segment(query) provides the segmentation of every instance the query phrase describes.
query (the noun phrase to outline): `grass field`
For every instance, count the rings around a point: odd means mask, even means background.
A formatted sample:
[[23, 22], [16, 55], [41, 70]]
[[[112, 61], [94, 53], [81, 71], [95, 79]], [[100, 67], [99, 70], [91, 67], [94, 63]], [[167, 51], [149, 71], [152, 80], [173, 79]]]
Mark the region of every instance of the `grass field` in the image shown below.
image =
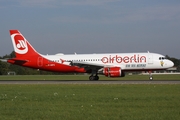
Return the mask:
[[[83, 119], [90, 120], [94, 119], [105, 120], [113, 119], [138, 120], [152, 120], [150, 119], [167, 120], [171, 119], [174, 120], [180, 120], [180, 85], [160, 85], [162, 84], [155, 85], [151, 84], [147, 85], [110, 85], [80, 84], [72, 85], [74, 84], [42, 85], [38, 84], [36, 85], [0, 85], [0, 119], [16, 120], [33, 119], [38, 119], [49, 120], [54, 119], [67, 120], [79, 120]], [[88, 80], [89, 75], [17, 75], [15, 76], [0, 76], [0, 80]], [[104, 76], [100, 76], [100, 80], [148, 80], [149, 76], [147, 75], [127, 75], [126, 77], [120, 78], [109, 78]], [[180, 75], [154, 75], [154, 80], [180, 80]]]
[[[10, 75], [1, 75], [0, 78], [0, 80], [87, 80], [89, 79], [89, 75], [14, 75], [16, 76]], [[106, 77], [102, 75], [100, 75], [100, 80], [149, 80], [149, 75], [126, 75], [125, 77], [111, 78]], [[153, 75], [154, 80], [180, 80], [180, 74], [166, 75], [167, 74], [163, 75]]]
[[0, 119], [3, 120], [16, 120], [16, 119], [20, 120], [29, 119], [58, 120], [111, 120], [115, 119], [122, 120], [153, 120], [180, 120], [180, 85], [151, 85], [104, 85], [70, 85], [63, 85], [0, 85]]

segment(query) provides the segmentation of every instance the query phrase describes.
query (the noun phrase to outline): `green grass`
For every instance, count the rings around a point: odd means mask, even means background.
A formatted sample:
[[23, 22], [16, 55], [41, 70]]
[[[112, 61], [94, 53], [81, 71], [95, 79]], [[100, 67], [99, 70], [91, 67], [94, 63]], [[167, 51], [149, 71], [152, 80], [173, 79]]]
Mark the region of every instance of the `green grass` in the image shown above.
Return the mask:
[[84, 119], [89, 120], [111, 120], [115, 119], [122, 120], [150, 120], [154, 119], [163, 120], [180, 120], [180, 85], [128, 85], [72, 85], [67, 85], [0, 85], [0, 119], [5, 120], [5, 119], [12, 120], [36, 119], [51, 120], [59, 119], [62, 120], [80, 120]]
[[[89, 75], [14, 75], [16, 76], [10, 75], [2, 75], [1, 77], [0, 75], [0, 80], [87, 80], [89, 79]], [[110, 78], [103, 76], [105, 75], [100, 75], [100, 80], [149, 80], [149, 75], [127, 75], [124, 77]], [[170, 75], [166, 75], [166, 74], [164, 75], [153, 75], [154, 80], [180, 80], [180, 74]]]

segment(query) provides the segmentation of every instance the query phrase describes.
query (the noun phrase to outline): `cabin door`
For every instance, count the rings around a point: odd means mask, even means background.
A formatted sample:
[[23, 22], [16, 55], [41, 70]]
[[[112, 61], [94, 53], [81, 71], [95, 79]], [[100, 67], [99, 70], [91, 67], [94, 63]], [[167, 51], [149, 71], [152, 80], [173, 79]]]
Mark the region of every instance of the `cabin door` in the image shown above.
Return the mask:
[[43, 66], [43, 57], [38, 57], [37, 64], [40, 68], [41, 67]]
[[152, 54], [148, 54], [148, 64], [153, 64], [153, 55]]

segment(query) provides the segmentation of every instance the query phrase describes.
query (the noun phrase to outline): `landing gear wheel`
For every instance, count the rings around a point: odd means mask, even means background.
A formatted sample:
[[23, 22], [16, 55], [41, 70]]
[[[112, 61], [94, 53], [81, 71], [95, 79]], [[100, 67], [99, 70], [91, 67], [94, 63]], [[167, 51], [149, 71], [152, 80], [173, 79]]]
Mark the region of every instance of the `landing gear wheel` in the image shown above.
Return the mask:
[[90, 81], [95, 80], [99, 80], [99, 76], [95, 76], [91, 75], [90, 77], [89, 75], [89, 79]]
[[90, 75], [92, 76], [89, 76], [89, 79], [90, 81], [94, 80], [94, 76]]
[[94, 76], [95, 79], [93, 80], [99, 80], [99, 76]]
[[151, 76], [150, 75], [149, 80], [153, 80], [153, 77]]

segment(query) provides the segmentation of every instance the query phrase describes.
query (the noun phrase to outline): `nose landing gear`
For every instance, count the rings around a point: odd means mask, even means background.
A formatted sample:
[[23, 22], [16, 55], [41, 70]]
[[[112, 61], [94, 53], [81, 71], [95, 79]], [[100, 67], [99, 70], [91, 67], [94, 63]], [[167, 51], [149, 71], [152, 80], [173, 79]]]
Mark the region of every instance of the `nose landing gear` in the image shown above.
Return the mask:
[[153, 80], [152, 71], [148, 71], [149, 75], [149, 80]]

